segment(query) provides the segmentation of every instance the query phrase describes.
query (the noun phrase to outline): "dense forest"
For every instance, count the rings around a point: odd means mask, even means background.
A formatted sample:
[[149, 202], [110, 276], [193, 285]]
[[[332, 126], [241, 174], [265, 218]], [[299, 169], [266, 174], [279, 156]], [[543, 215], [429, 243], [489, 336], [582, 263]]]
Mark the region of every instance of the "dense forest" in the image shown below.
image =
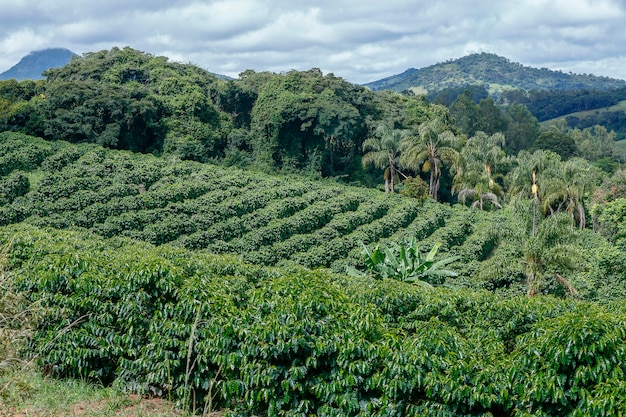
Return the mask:
[[193, 65], [174, 63], [127, 47], [75, 57], [67, 66], [48, 71], [44, 81], [0, 81], [0, 283], [6, 290], [0, 301], [0, 361], [29, 359], [51, 376], [93, 380], [129, 391], [173, 398], [186, 410], [221, 410], [232, 415], [339, 416], [557, 416], [618, 415], [626, 406], [626, 275], [626, 171], [614, 155], [615, 132], [599, 125], [573, 129], [564, 118], [542, 126], [525, 104], [499, 102], [475, 89], [463, 89], [431, 102], [426, 96], [388, 91], [375, 92], [315, 69], [278, 74], [246, 71], [236, 80], [222, 80]]

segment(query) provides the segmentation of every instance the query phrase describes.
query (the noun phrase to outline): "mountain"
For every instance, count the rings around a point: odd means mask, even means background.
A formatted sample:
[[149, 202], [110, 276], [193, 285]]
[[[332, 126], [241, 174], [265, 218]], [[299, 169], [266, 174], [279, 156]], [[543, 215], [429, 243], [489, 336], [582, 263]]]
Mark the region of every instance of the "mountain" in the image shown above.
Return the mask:
[[20, 81], [27, 79], [35, 80], [45, 78], [40, 74], [45, 70], [66, 65], [76, 54], [69, 50], [64, 48], [50, 48], [32, 52], [25, 56], [15, 65], [8, 70], [0, 74], [0, 80], [6, 80], [14, 78]]
[[369, 83], [364, 85], [375, 91], [386, 89], [397, 91], [411, 90], [417, 93], [431, 93], [448, 88], [459, 87], [467, 85], [484, 85], [488, 90], [490, 94], [496, 94], [508, 90], [537, 90], [568, 91], [584, 89], [597, 90], [607, 90], [626, 87], [626, 81], [593, 75], [565, 73], [544, 68], [539, 69], [512, 62], [505, 58], [491, 53], [479, 53], [433, 65], [420, 69], [411, 68], [402, 73]]

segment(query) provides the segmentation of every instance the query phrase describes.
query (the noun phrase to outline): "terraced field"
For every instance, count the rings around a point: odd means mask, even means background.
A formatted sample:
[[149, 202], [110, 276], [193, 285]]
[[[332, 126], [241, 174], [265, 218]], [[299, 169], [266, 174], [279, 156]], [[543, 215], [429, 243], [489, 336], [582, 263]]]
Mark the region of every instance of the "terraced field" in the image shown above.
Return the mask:
[[[60, 378], [77, 378], [112, 385], [126, 392], [174, 399], [183, 410], [221, 411], [226, 415], [342, 416], [617, 415], [625, 406], [626, 341], [621, 252], [592, 230], [569, 230], [581, 244], [566, 246], [553, 227], [559, 219], [542, 221], [534, 237], [528, 238], [528, 202], [510, 202], [504, 209], [489, 213], [459, 205], [453, 206], [324, 181], [313, 181], [294, 176], [274, 176], [256, 172], [59, 142], [47, 142], [13, 133], [1, 133], [0, 144], [0, 276], [11, 283], [8, 293], [32, 320], [26, 353], [42, 370]], [[416, 236], [424, 251], [438, 243], [444, 255], [459, 255], [458, 261], [447, 266], [460, 275], [427, 288], [397, 280], [335, 273], [322, 266], [343, 272], [347, 266], [361, 266], [360, 246], [400, 242]], [[538, 238], [546, 238], [555, 249], [576, 250], [590, 256], [576, 258], [579, 272], [568, 277], [578, 293], [569, 295], [553, 281], [546, 283], [553, 296], [526, 297], [526, 253], [536, 256]]]
[[459, 247], [472, 233], [477, 214], [463, 208], [431, 203], [423, 205], [416, 200], [398, 195], [387, 195], [377, 190], [345, 186], [329, 181], [313, 181], [294, 176], [272, 176], [263, 173], [177, 160], [166, 160], [149, 155], [140, 155], [87, 145], [73, 145], [60, 142], [51, 143], [23, 136], [5, 136], [0, 143], [0, 158], [6, 161], [3, 182], [19, 174], [28, 176], [29, 187], [0, 206], [0, 226], [20, 222], [37, 226], [64, 229], [87, 229], [103, 237], [124, 236], [160, 245], [167, 243], [193, 250], [202, 250], [217, 254], [240, 254], [248, 262], [266, 265], [297, 263], [309, 267], [331, 267], [339, 271], [360, 262], [360, 243], [371, 244], [405, 241], [413, 235], [431, 245], [438, 241], [443, 243], [443, 251], [467, 251]]

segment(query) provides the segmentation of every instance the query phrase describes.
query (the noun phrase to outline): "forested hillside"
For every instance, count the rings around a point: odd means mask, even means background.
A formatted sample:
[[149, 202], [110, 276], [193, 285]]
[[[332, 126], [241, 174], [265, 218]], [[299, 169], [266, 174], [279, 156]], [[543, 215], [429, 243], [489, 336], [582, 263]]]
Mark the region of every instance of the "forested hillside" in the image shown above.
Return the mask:
[[569, 91], [585, 89], [592, 90], [608, 90], [626, 87], [626, 81], [591, 75], [565, 73], [544, 68], [538, 69], [512, 62], [503, 57], [488, 53], [479, 53], [417, 69], [410, 69], [400, 74], [364, 85], [374, 90], [390, 89], [398, 92], [414, 89], [420, 89], [425, 93], [433, 93], [448, 88], [460, 87], [468, 85], [481, 85], [486, 87], [491, 94], [512, 90], [518, 90], [531, 91], [536, 90], [559, 91]]
[[92, 53], [48, 73], [46, 81], [0, 82], [0, 282], [6, 290], [0, 301], [0, 361], [10, 363], [18, 353], [51, 376], [81, 378], [117, 386], [123, 390], [172, 398], [185, 410], [222, 411], [233, 415], [402, 416], [556, 416], [617, 415], [626, 405], [625, 283], [626, 259], [626, 172], [614, 156], [614, 133], [600, 126], [571, 130], [563, 119], [542, 127], [524, 104], [501, 107], [490, 97], [475, 98], [469, 90], [446, 105], [429, 103], [426, 97], [368, 90], [317, 70], [281, 74], [245, 72], [236, 80], [220, 80], [204, 70], [126, 48]]
[[[626, 81], [584, 74], [568, 74], [543, 68], [539, 69], [524, 66], [492, 54], [482, 53], [471, 55], [458, 59], [436, 64], [420, 69], [410, 69], [403, 73], [370, 83], [365, 85], [375, 91], [387, 89], [399, 92], [413, 91], [417, 94], [426, 94], [430, 102], [449, 106], [466, 91], [470, 91], [472, 98], [476, 103], [490, 96], [498, 103], [505, 106], [512, 104], [523, 104], [540, 122], [561, 117], [567, 118], [568, 126], [572, 129], [585, 129], [598, 124], [616, 132], [618, 140], [626, 138], [626, 114], [622, 108], [608, 108], [626, 100]], [[582, 111], [591, 111], [583, 116], [570, 114]]]

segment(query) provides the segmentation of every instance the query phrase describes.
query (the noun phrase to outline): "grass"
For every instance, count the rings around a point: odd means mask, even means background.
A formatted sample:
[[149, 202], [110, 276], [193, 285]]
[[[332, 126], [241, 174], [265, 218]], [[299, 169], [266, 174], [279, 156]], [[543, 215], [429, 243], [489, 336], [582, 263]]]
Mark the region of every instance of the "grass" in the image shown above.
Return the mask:
[[38, 186], [41, 181], [45, 176], [44, 172], [40, 169], [38, 169], [34, 171], [27, 172], [28, 180], [29, 178], [30, 188], [31, 190], [35, 190], [38, 189]]
[[11, 270], [6, 270], [7, 262], [7, 255], [12, 243], [10, 242], [0, 248], [0, 417], [56, 417], [67, 416], [100, 417], [185, 417], [191, 415], [177, 410], [174, 404], [164, 400], [123, 394], [110, 387], [104, 387], [77, 380], [59, 380], [43, 376], [33, 363], [20, 358], [19, 353], [30, 336], [39, 316], [43, 309], [38, 306], [25, 304], [22, 294], [15, 292], [10, 282]]
[[[113, 388], [95, 385], [85, 381], [71, 380], [59, 380], [43, 376], [32, 365], [0, 376], [0, 417], [58, 417], [62, 416], [105, 417], [184, 417], [192, 415], [177, 410], [174, 404], [163, 399], [151, 398], [145, 398], [135, 395], [122, 394]], [[220, 415], [215, 413], [211, 415], [215, 417]]]

